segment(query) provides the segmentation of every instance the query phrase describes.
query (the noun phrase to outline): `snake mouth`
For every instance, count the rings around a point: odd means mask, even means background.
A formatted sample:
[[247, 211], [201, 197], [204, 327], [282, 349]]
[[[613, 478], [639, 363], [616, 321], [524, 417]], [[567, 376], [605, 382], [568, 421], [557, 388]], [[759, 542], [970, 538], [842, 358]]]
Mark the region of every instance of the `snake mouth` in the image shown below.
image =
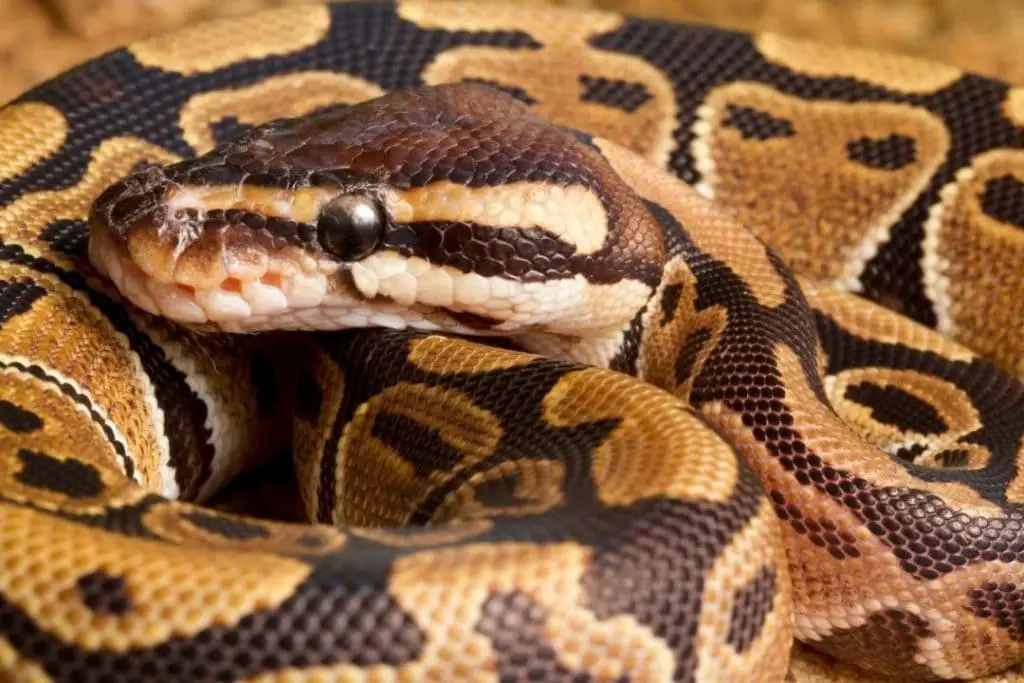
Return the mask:
[[[418, 275], [422, 280], [427, 266], [393, 253], [376, 254], [361, 263], [343, 263], [242, 225], [229, 224], [213, 230], [196, 226], [169, 230], [160, 207], [138, 213], [130, 223], [109, 221], [109, 212], [94, 211], [89, 222], [89, 258], [99, 274], [111, 281], [122, 296], [137, 307], [149, 313], [182, 324], [234, 333], [253, 333], [274, 330], [333, 330], [369, 327], [408, 328], [469, 334], [500, 334], [502, 321], [460, 310], [440, 308], [414, 298], [415, 291], [422, 296], [423, 282], [408, 286]], [[405, 282], [407, 286], [388, 289], [388, 280]]]
[[113, 282], [122, 295], [143, 310], [181, 323], [194, 324], [211, 323], [223, 328], [242, 331], [261, 322], [287, 314], [295, 315], [320, 308], [327, 304], [342, 305], [356, 301], [350, 294], [334, 284], [341, 265], [326, 258], [318, 258], [295, 246], [278, 247], [259, 244], [249, 231], [230, 229], [206, 232], [191, 241], [180, 235], [166, 236], [156, 226], [138, 227], [123, 235], [100, 220], [90, 225], [89, 257], [99, 272]]

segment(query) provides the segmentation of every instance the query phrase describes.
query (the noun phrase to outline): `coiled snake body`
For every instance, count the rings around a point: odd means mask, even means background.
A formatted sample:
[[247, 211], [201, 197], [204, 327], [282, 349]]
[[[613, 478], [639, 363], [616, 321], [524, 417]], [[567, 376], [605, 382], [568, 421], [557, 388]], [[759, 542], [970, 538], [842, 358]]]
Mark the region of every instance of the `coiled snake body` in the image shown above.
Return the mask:
[[[1000, 672], [1024, 660], [1024, 353], [1024, 90], [949, 67], [786, 39], [590, 12], [494, 5], [402, 2], [301, 6], [203, 25], [107, 54], [30, 91], [0, 111], [0, 675], [14, 681], [691, 681], [970, 679]], [[310, 525], [239, 516], [208, 505], [225, 482], [284, 448], [291, 450]]]

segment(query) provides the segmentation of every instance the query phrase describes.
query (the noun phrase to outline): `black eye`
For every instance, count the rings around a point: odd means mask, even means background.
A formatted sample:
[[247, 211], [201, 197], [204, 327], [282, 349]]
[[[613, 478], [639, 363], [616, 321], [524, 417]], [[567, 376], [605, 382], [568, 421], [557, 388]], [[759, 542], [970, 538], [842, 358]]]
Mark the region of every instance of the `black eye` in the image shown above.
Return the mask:
[[324, 207], [317, 220], [318, 238], [324, 251], [342, 260], [351, 261], [362, 259], [372, 253], [382, 240], [385, 224], [384, 212], [379, 203], [370, 197], [359, 195], [342, 195]]

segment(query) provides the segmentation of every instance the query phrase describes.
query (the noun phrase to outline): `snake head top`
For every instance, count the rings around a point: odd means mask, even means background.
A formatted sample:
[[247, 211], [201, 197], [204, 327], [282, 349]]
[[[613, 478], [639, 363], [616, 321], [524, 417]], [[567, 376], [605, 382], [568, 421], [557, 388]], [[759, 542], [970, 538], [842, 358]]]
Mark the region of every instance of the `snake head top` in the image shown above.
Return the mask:
[[664, 240], [645, 204], [614, 171], [591, 138], [541, 119], [514, 98], [482, 85], [456, 84], [400, 91], [337, 111], [268, 122], [196, 158], [161, 167], [145, 167], [116, 182], [97, 198], [90, 216], [90, 259], [129, 300], [147, 311], [184, 323], [204, 323], [233, 332], [380, 326], [501, 334], [540, 329], [562, 333], [624, 326], [644, 304], [657, 283], [665, 256]]

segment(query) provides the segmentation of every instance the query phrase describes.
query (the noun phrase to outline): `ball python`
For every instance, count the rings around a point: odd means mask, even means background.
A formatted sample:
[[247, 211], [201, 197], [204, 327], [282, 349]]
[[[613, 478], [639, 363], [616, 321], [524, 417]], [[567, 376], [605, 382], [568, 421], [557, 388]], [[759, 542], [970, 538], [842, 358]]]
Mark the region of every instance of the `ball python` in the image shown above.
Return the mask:
[[[285, 8], [198, 25], [129, 45], [61, 74], [0, 108], [0, 675], [15, 681], [581, 681], [967, 680], [996, 674], [1024, 660], [1024, 474], [1024, 304], [1024, 89], [944, 65], [786, 38], [593, 11], [427, 1], [346, 3]], [[309, 524], [242, 515], [215, 504], [225, 484], [283, 452], [292, 456]]]

